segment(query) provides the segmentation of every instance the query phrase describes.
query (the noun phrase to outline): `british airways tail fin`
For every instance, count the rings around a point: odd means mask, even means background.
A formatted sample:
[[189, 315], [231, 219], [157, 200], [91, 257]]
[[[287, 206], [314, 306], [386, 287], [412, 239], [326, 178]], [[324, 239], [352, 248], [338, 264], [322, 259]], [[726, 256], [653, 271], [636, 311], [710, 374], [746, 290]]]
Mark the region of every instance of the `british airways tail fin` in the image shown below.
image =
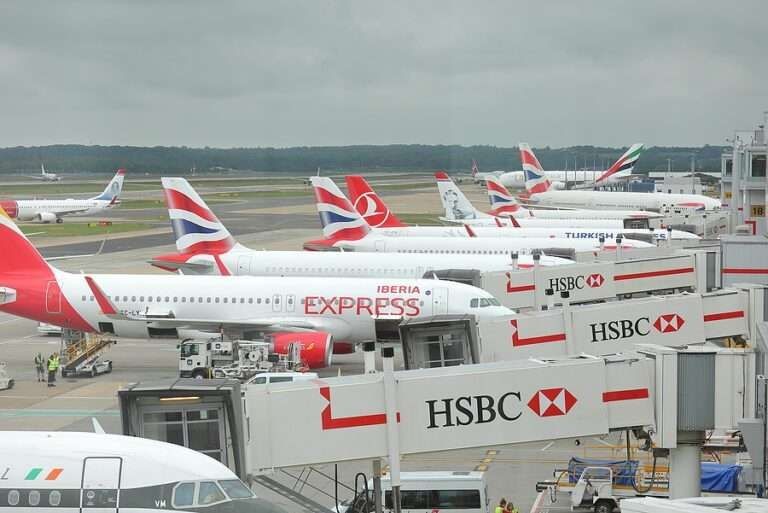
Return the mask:
[[315, 193], [316, 204], [323, 231], [323, 239], [308, 242], [303, 246], [307, 249], [311, 249], [315, 246], [332, 247], [336, 242], [358, 240], [366, 236], [371, 229], [364, 219], [354, 208], [347, 198], [330, 178], [316, 176], [309, 178]]
[[183, 178], [173, 177], [162, 177], [165, 198], [172, 227], [176, 241], [177, 250], [184, 254], [201, 254], [220, 255], [229, 251], [235, 246], [236, 242], [229, 232], [187, 181]]
[[486, 177], [486, 182], [487, 190], [491, 207], [489, 214], [496, 216], [513, 216], [514, 214], [523, 212], [524, 210], [518, 202], [508, 191], [496, 177]]
[[93, 200], [109, 201], [111, 205], [119, 204], [125, 175], [125, 169], [120, 168], [116, 173], [112, 179], [107, 185], [103, 192], [98, 196], [91, 198]]
[[595, 180], [595, 185], [602, 185], [623, 177], [631, 175], [635, 165], [640, 155], [644, 149], [643, 143], [635, 143], [607, 170]]
[[477, 210], [458, 187], [447, 174], [445, 171], [437, 171], [435, 175], [442, 205], [444, 210], [444, 219], [448, 221], [457, 221], [487, 217], [489, 216]]
[[519, 143], [519, 148], [523, 171], [525, 176], [525, 184], [526, 190], [529, 194], [533, 194], [547, 191], [551, 185], [550, 181], [548, 180], [542, 167], [531, 148], [527, 143]]
[[345, 177], [349, 198], [357, 212], [364, 218], [368, 225], [375, 228], [384, 227], [403, 227], [407, 225], [400, 221], [397, 217], [370, 186], [363, 176], [357, 175], [349, 175]]

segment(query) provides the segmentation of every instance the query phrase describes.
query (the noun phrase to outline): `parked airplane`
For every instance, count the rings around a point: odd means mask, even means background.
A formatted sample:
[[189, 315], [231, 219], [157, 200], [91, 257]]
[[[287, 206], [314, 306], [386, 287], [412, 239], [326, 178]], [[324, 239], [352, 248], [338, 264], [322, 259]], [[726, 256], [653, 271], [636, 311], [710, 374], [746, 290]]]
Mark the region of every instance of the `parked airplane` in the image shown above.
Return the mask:
[[445, 172], [438, 171], [435, 175], [441, 200], [444, 210], [444, 216], [439, 219], [443, 221], [474, 226], [517, 226], [526, 228], [541, 227], [621, 228], [641, 229], [650, 227], [647, 219], [661, 217], [660, 214], [642, 211], [619, 211], [585, 210], [581, 209], [571, 210], [528, 209], [520, 205], [502, 185], [492, 179], [487, 181], [489, 198], [493, 209], [487, 213], [478, 211]]
[[41, 199], [27, 200], [0, 200], [0, 207], [12, 218], [22, 221], [30, 221], [46, 223], [54, 222], [63, 223], [63, 216], [72, 215], [96, 215], [119, 204], [125, 173], [125, 169], [119, 169], [115, 175], [101, 194], [87, 199], [74, 199], [52, 200]]
[[[611, 240], [619, 236], [630, 239], [665, 240], [671, 235], [671, 239], [700, 239], [697, 235], [679, 230], [667, 231], [663, 230], [651, 231], [647, 229], [626, 227], [623, 220], [562, 220], [523, 218], [512, 218], [505, 221], [505, 225], [491, 223], [482, 226], [472, 225], [472, 236], [487, 237], [528, 237], [582, 239], [586, 238]], [[359, 214], [373, 227], [374, 234], [400, 237], [413, 236], [466, 236], [466, 228], [450, 228], [439, 226], [406, 226], [390, 210], [362, 176], [346, 175], [347, 188]], [[461, 204], [463, 209], [475, 209], [445, 173], [437, 172], [438, 186], [442, 180], [448, 180], [443, 189], [457, 188], [455, 205]], [[501, 192], [489, 189], [492, 201]], [[515, 229], [505, 229], [506, 224], [512, 225]], [[442, 198], [449, 196], [441, 193]], [[520, 208], [519, 204], [515, 203], [515, 207]]]
[[[396, 278], [416, 279], [424, 277], [432, 271], [452, 269], [470, 269], [486, 271], [510, 270], [513, 264], [508, 255], [482, 255], [469, 261], [460, 255], [415, 255], [342, 252], [274, 251], [255, 251], [238, 244], [228, 231], [193, 188], [184, 178], [161, 178], [178, 252], [157, 256], [149, 262], [162, 269], [192, 274], [246, 275], [265, 276], [322, 276]], [[555, 257], [541, 256], [540, 265], [557, 265], [573, 263], [569, 260]], [[524, 268], [534, 266], [531, 255], [520, 255], [517, 265]], [[365, 211], [379, 199], [376, 195], [359, 198], [372, 203], [359, 206]], [[205, 242], [200, 244], [201, 234], [195, 232], [197, 225], [209, 230], [205, 235]]]
[[475, 184], [482, 184], [485, 180], [492, 177], [497, 178], [507, 173], [503, 171], [483, 172], [481, 173], [475, 160], [473, 158], [472, 162], [471, 175]]
[[59, 181], [63, 178], [57, 174], [53, 173], [48, 173], [45, 169], [43, 164], [41, 164], [41, 175], [28, 176], [36, 180], [47, 181]]
[[505, 187], [526, 188], [526, 170], [532, 170], [545, 177], [550, 183], [549, 187], [553, 190], [565, 189], [570, 185], [587, 186], [604, 185], [626, 179], [631, 176], [634, 165], [643, 149], [643, 144], [637, 143], [632, 145], [608, 170], [602, 171], [575, 170], [571, 171], [544, 171], [533, 151], [527, 143], [519, 143], [519, 148], [523, 170], [503, 174], [498, 179]]
[[[562, 249], [582, 251], [598, 251], [604, 249], [616, 249], [616, 245], [613, 241], [603, 244], [596, 239], [578, 239], [492, 236], [476, 238], [464, 236], [398, 236], [397, 231], [419, 228], [438, 229], [442, 227], [417, 227], [383, 228], [373, 231], [331, 179], [324, 177], [312, 177], [311, 181], [313, 185], [322, 226], [324, 238], [319, 240], [305, 243], [305, 249], [322, 249], [339, 248], [360, 251], [373, 251], [377, 252], [482, 255], [506, 255], [513, 251], [528, 252], [539, 249]], [[643, 242], [624, 238], [621, 243], [621, 248], [648, 247], [653, 245]], [[471, 235], [474, 229], [465, 229], [465, 233]]]
[[[720, 200], [697, 194], [680, 194], [582, 190], [556, 191], [551, 190], [551, 183], [538, 167], [531, 166], [525, 169], [526, 175], [526, 188], [528, 192], [527, 200], [530, 204], [538, 206], [570, 208], [607, 209], [635, 209], [658, 211], [673, 207], [707, 211], [721, 209], [721, 204]], [[526, 158], [523, 149], [521, 149], [521, 158]]]
[[97, 433], [26, 431], [22, 432], [0, 431], [0, 510], [27, 512], [48, 511], [79, 513], [83, 511], [104, 512], [133, 512], [140, 513], [222, 511], [234, 513], [283, 513], [283, 509], [257, 496], [223, 464], [204, 454], [179, 445], [142, 438]]
[[[123, 338], [177, 337], [179, 329], [225, 334], [242, 338], [253, 332], [319, 331], [331, 334], [336, 341], [356, 342], [376, 339], [376, 318], [398, 319], [447, 314], [474, 314], [480, 317], [511, 313], [486, 291], [460, 283], [430, 279], [412, 280], [397, 278], [237, 277], [206, 276], [105, 274], [67, 273], [51, 267], [5, 213], [0, 210], [0, 243], [5, 255], [0, 261], [0, 311], [42, 322], [86, 332], [112, 333]], [[196, 212], [181, 222], [188, 226], [190, 241], [197, 233], [200, 246], [221, 243], [211, 239], [202, 211]], [[485, 308], [470, 307], [482, 303]]]

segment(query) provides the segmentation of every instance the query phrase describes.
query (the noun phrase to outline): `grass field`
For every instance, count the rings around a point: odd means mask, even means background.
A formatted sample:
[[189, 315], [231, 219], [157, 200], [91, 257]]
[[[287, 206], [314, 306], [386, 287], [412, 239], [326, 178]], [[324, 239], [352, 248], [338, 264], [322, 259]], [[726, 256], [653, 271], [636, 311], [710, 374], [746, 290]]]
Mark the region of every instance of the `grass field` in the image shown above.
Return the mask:
[[87, 223], [73, 223], [65, 221], [63, 224], [30, 224], [20, 225], [21, 230], [26, 233], [41, 237], [57, 237], [76, 236], [97, 235], [121, 233], [151, 229], [157, 226], [145, 223], [123, 222], [116, 222], [109, 226], [99, 226], [94, 223], [92, 227]]

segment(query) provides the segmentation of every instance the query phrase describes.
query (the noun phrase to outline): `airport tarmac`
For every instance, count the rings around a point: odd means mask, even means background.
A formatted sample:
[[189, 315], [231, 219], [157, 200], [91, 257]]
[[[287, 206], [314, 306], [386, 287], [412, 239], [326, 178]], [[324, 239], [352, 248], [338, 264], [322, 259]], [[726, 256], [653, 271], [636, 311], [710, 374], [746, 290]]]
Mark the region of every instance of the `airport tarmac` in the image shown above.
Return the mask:
[[[92, 378], [58, 378], [57, 387], [51, 388], [36, 381], [32, 358], [39, 351], [45, 357], [59, 349], [59, 338], [38, 335], [34, 322], [2, 314], [0, 318], [0, 361], [7, 361], [9, 374], [15, 379], [14, 389], [0, 391], [0, 430], [64, 430], [91, 431], [93, 417], [110, 433], [120, 433], [121, 428], [116, 393], [121, 386], [131, 382], [173, 378], [178, 375], [176, 340], [144, 340], [122, 339], [108, 350], [104, 357], [114, 361], [114, 372]], [[573, 441], [563, 441], [409, 456], [403, 460], [403, 470], [487, 470], [490, 500], [495, 503], [501, 495], [514, 501], [521, 511], [529, 509], [535, 497], [535, 482], [552, 477], [553, 469], [566, 467], [569, 456], [621, 457], [621, 443], [592, 439], [578, 445]], [[211, 205], [214, 211], [241, 243], [255, 249], [301, 249], [302, 242], [319, 236], [320, 230], [310, 189], [305, 197], [269, 198]], [[133, 219], [137, 216], [159, 219], [150, 233], [134, 233], [108, 239], [102, 255], [56, 262], [56, 266], [67, 271], [162, 273], [145, 262], [154, 255], [175, 251], [164, 209], [128, 210], [118, 208], [109, 214], [115, 219]], [[273, 478], [285, 486], [296, 489], [327, 509], [333, 507], [334, 483], [315, 472], [304, 482], [296, 481], [303, 469], [290, 468], [277, 473]], [[441, 213], [436, 189], [427, 189], [419, 192], [385, 191], [381, 194], [396, 213]], [[34, 240], [46, 256], [92, 253], [99, 246], [99, 238], [88, 241], [41, 237]], [[321, 372], [324, 377], [362, 372], [362, 357], [358, 354], [336, 356], [332, 367]], [[352, 486], [357, 471], [370, 475], [370, 462], [346, 462], [338, 465], [341, 483]], [[282, 495], [256, 484], [256, 492], [292, 511], [301, 510]], [[462, 187], [478, 207], [488, 204], [485, 189], [466, 182]], [[315, 470], [333, 476], [333, 465], [320, 465]], [[341, 486], [339, 499], [349, 499], [353, 492]], [[83, 222], [82, 218], [67, 218], [65, 222]]]

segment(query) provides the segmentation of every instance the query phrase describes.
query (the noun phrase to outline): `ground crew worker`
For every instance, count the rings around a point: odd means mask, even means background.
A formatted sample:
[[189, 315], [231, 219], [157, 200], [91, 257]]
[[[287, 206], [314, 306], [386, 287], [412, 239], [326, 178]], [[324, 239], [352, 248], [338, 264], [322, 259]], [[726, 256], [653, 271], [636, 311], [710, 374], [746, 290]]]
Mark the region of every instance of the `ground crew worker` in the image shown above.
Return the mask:
[[505, 498], [501, 498], [498, 504], [495, 509], [495, 513], [505, 513], [506, 506], [507, 502]]
[[41, 353], [39, 351], [34, 359], [34, 363], [36, 371], [37, 379], [38, 382], [45, 382], [45, 367], [43, 358]]
[[519, 513], [518, 509], [514, 507], [514, 504], [510, 501], [509, 501], [506, 506], [504, 511], [506, 512], [504, 513]]
[[49, 358], [47, 363], [48, 371], [48, 387], [55, 387], [55, 380], [56, 374], [58, 367], [58, 358], [55, 352]]

